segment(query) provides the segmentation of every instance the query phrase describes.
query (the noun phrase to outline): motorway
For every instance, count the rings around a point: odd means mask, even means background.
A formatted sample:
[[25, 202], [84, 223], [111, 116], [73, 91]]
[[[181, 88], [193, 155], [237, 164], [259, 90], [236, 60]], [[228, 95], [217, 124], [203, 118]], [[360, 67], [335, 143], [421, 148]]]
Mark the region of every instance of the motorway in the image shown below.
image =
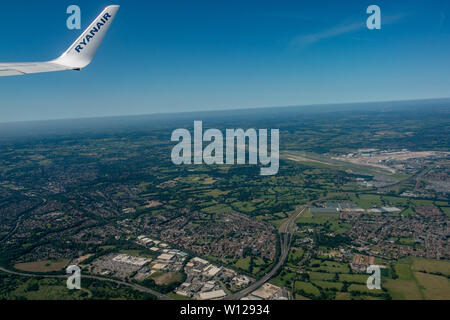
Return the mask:
[[302, 206], [299, 212], [295, 213], [291, 216], [287, 222], [284, 227], [284, 232], [280, 233], [280, 248], [281, 250], [278, 262], [276, 264], [271, 270], [270, 272], [265, 275], [257, 281], [248, 287], [238, 292], [225, 297], [224, 300], [239, 300], [257, 289], [265, 283], [276, 274], [276, 273], [284, 263], [287, 257], [289, 252], [292, 235], [292, 226], [295, 221], [300, 214], [308, 207], [306, 206]]

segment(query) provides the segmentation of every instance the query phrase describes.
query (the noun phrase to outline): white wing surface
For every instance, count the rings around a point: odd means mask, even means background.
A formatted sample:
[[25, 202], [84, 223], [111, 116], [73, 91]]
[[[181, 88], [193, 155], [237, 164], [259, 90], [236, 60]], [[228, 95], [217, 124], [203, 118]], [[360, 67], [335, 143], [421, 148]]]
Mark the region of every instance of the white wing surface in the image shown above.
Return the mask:
[[33, 62], [11, 63], [0, 63], [0, 76], [11, 76], [28, 74], [70, 70], [80, 70], [90, 64], [96, 53], [119, 8], [119, 5], [112, 5], [105, 8], [102, 12], [70, 47], [59, 57], [53, 60], [45, 62]]

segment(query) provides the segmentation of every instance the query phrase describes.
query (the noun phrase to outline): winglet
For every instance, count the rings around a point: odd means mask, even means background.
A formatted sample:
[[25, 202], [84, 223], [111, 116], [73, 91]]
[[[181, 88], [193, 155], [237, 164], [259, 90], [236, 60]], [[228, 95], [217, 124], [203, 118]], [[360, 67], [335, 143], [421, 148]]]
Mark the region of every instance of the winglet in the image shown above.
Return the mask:
[[110, 5], [104, 9], [101, 13], [72, 45], [58, 58], [51, 62], [76, 70], [79, 70], [87, 66], [92, 61], [106, 33], [115, 17], [120, 5]]

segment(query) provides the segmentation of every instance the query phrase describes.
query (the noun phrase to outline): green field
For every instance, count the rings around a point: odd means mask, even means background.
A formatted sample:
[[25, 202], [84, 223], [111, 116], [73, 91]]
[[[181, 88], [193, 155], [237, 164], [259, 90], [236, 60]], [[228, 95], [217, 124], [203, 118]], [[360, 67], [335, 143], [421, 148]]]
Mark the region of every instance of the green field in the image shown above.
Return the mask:
[[216, 214], [229, 213], [234, 211], [233, 209], [228, 206], [224, 204], [220, 204], [216, 205], [205, 208], [202, 209], [203, 212], [211, 214]]
[[247, 258], [242, 258], [238, 260], [235, 264], [235, 266], [243, 270], [248, 270], [250, 265], [250, 261], [251, 257], [245, 257]]
[[390, 279], [382, 280], [382, 286], [387, 289], [391, 296], [395, 300], [420, 300], [423, 298], [419, 289], [415, 281], [411, 280], [405, 280], [395, 279], [397, 280]]
[[[450, 299], [450, 286], [449, 279], [442, 276], [430, 274], [431, 273], [437, 273], [448, 274], [450, 261], [441, 261], [419, 258], [406, 258], [395, 264], [395, 271], [398, 275], [398, 279], [387, 279], [382, 281], [382, 286], [387, 288], [393, 299], [402, 300], [411, 300], [424, 299], [428, 300], [443, 299]], [[426, 273], [416, 271], [425, 271]]]
[[309, 274], [311, 281], [318, 280], [332, 280], [335, 278], [335, 274], [334, 273], [330, 273], [314, 272], [310, 272]]
[[351, 283], [367, 284], [367, 278], [368, 280], [369, 275], [363, 274], [339, 274], [339, 281], [343, 282], [344, 281]]
[[377, 293], [381, 291], [379, 290], [371, 290], [366, 286], [368, 285], [356, 284], [352, 284], [348, 287], [348, 291], [352, 293], [353, 292], [368, 293], [372, 293], [376, 292]]
[[309, 295], [312, 295], [316, 297], [320, 296], [320, 292], [318, 288], [317, 288], [311, 283], [306, 282], [296, 281], [294, 287], [295, 290], [298, 291], [303, 292]]
[[48, 272], [59, 271], [66, 267], [70, 260], [66, 259], [62, 259], [60, 260], [48, 260], [31, 262], [25, 263], [21, 263], [14, 265], [14, 268], [22, 271], [33, 272], [45, 273]]
[[313, 283], [323, 289], [335, 289], [339, 291], [342, 289], [343, 285], [344, 284], [339, 282], [321, 281], [314, 281]]
[[412, 269], [415, 271], [425, 271], [429, 273], [440, 273], [444, 275], [450, 276], [450, 261], [442, 261], [426, 259], [418, 258], [414, 258], [413, 260]]
[[151, 294], [139, 292], [125, 286], [118, 286], [113, 283], [82, 278], [81, 284], [82, 290], [68, 290], [66, 283], [66, 279], [46, 278], [33, 277], [33, 278], [11, 275], [0, 272], [0, 300], [4, 299], [11, 300], [84, 300], [97, 299], [101, 300], [108, 299], [116, 299], [145, 300], [156, 299]]
[[348, 273], [349, 269], [348, 264], [344, 263], [337, 262], [331, 261], [326, 261], [322, 262], [319, 260], [312, 260], [311, 265], [311, 270], [314, 271], [323, 271], [327, 273]]
[[430, 300], [450, 300], [450, 279], [440, 276], [432, 275], [419, 272], [415, 272], [414, 275], [417, 280], [419, 287], [422, 292], [425, 299]]
[[275, 285], [281, 286], [283, 287], [290, 288], [294, 280], [294, 279], [297, 275], [296, 273], [289, 270], [283, 269], [277, 277], [271, 279], [270, 282], [271, 283]]

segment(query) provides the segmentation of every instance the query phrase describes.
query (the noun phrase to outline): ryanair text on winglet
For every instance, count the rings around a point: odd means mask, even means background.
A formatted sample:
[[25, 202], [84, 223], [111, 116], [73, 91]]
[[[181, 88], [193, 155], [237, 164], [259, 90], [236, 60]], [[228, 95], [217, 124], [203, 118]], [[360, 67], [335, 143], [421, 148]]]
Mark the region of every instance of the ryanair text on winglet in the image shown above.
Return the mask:
[[97, 21], [96, 26], [93, 27], [90, 31], [76, 47], [75, 50], [79, 53], [83, 50], [85, 46], [89, 43], [91, 39], [95, 37], [96, 33], [100, 31], [100, 30], [109, 20], [109, 19], [113, 17], [108, 13], [106, 13]]

